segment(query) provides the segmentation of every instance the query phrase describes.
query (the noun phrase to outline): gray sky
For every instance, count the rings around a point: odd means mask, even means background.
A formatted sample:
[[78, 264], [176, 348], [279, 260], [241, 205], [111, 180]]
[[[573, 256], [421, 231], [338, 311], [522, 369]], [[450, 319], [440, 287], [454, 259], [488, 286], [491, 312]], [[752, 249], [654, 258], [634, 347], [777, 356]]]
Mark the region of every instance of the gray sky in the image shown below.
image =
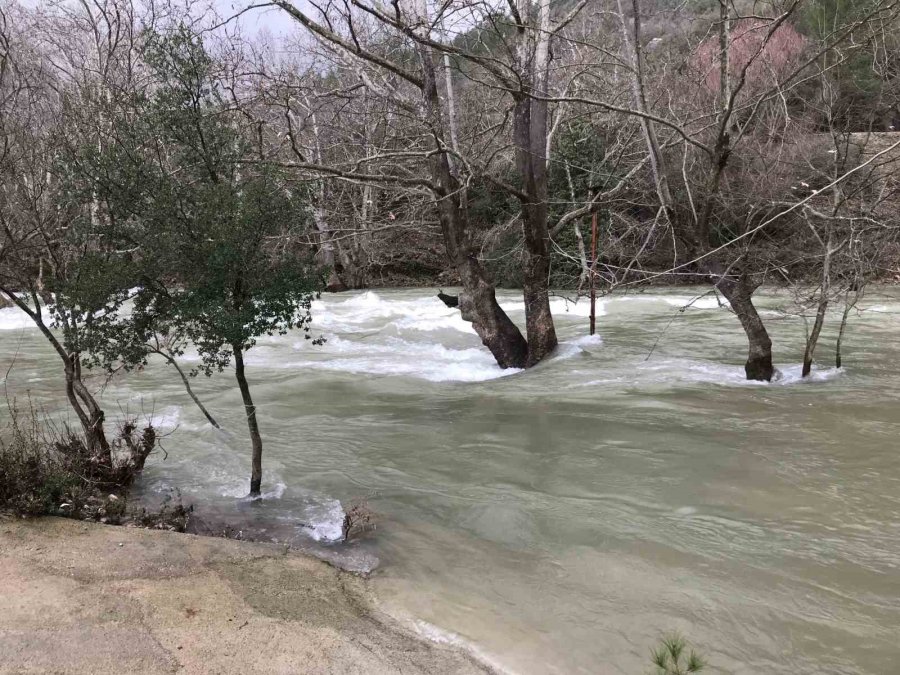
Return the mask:
[[[298, 30], [298, 24], [281, 9], [270, 7], [272, 8], [254, 9], [242, 15], [239, 20], [242, 28], [250, 34], [265, 30], [269, 32], [276, 37], [292, 33]], [[224, 16], [230, 16], [237, 13], [241, 9], [249, 5], [260, 4], [260, 0], [216, 0], [217, 11]], [[303, 2], [297, 5], [302, 6]]]
[[[249, 33], [255, 33], [261, 30], [267, 30], [275, 36], [289, 34], [297, 30], [297, 25], [283, 10], [273, 7], [268, 8], [254, 9], [242, 15], [239, 19], [241, 27]], [[224, 17], [228, 17], [235, 14], [241, 9], [254, 4], [262, 4], [266, 0], [212, 0], [218, 13]], [[18, 0], [25, 7], [40, 8], [51, 0]], [[296, 1], [297, 7], [304, 7], [305, 3], [301, 0]]]

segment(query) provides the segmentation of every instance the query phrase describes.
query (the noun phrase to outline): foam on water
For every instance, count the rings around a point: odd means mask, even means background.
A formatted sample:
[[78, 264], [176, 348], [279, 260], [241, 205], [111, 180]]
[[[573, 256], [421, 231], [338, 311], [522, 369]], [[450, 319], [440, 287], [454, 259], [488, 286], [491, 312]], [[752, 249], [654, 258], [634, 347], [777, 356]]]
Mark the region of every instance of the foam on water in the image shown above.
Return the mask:
[[597, 347], [602, 346], [603, 342], [601, 335], [595, 333], [594, 335], [585, 335], [577, 338], [566, 343], [579, 347]]
[[11, 330], [36, 329], [35, 325], [27, 314], [16, 307], [8, 307], [0, 309], [0, 330]]
[[[222, 484], [220, 491], [220, 496], [238, 499], [243, 499], [248, 496], [250, 488], [250, 481], [247, 479], [234, 478]], [[286, 489], [286, 484], [283, 482], [277, 482], [268, 490], [261, 493], [260, 498], [268, 500], [273, 499], [281, 499]]]
[[405, 376], [435, 382], [481, 382], [511, 375], [521, 371], [511, 368], [503, 370], [498, 367], [489, 353], [484, 358], [479, 350], [451, 350], [438, 345], [423, 350], [411, 349], [397, 353], [394, 358], [376, 359], [363, 355], [354, 358], [301, 362], [294, 364], [298, 368], [306, 368], [375, 375]]
[[[293, 348], [304, 353], [301, 361], [286, 360], [276, 350], [266, 353], [258, 349], [247, 358], [252, 364], [275, 368], [308, 368], [375, 375], [412, 377], [434, 382], [482, 382], [512, 375], [520, 370], [499, 368], [492, 356], [481, 344], [471, 324], [462, 319], [457, 309], [447, 307], [433, 295], [405, 299], [383, 298], [377, 292], [367, 291], [346, 299], [328, 294], [313, 303], [313, 327], [321, 330], [327, 341], [324, 345], [314, 346], [308, 340], [294, 341]], [[550, 308], [556, 318], [589, 316], [590, 306], [586, 297], [574, 302], [562, 297], [553, 297]], [[589, 336], [562, 343], [552, 359], [564, 359], [582, 352], [584, 348], [602, 345], [602, 338]], [[524, 318], [524, 303], [517, 299], [500, 299], [500, 306], [521, 323]], [[596, 316], [605, 315], [604, 302], [597, 302]], [[365, 332], [365, 338], [356, 337]]]
[[668, 382], [688, 382], [746, 386], [780, 386], [826, 382], [839, 376], [843, 371], [835, 368], [814, 369], [807, 378], [802, 378], [802, 365], [793, 365], [776, 369], [776, 374], [771, 382], [747, 380], [743, 366], [682, 359], [667, 359], [640, 364], [635, 371], [635, 381]]
[[[550, 309], [554, 317], [559, 318], [566, 316], [583, 317], [590, 317], [590, 302], [588, 298], [583, 297], [572, 300], [565, 297], [550, 297]], [[505, 312], [520, 312], [524, 314], [524, 300], [500, 300], [499, 305]], [[606, 315], [605, 300], [597, 299], [595, 307], [595, 315], [599, 317]]]
[[426, 621], [419, 619], [406, 619], [407, 622], [419, 636], [436, 644], [455, 647], [468, 653], [478, 661], [490, 667], [492, 671], [505, 674], [510, 674], [514, 672], [506, 668], [496, 660], [491, 658], [482, 650], [456, 633], [446, 630]]
[[312, 504], [306, 509], [306, 515], [308, 522], [312, 527], [308, 534], [315, 540], [321, 542], [336, 542], [341, 540], [343, 536], [343, 522], [345, 515], [344, 509], [338, 500], [326, 499], [320, 502]]
[[[720, 386], [761, 387], [804, 386], [829, 382], [843, 375], [847, 369], [829, 368], [814, 368], [808, 377], [802, 378], [802, 365], [793, 365], [776, 369], [776, 374], [771, 382], [746, 380], [744, 366], [674, 358], [672, 359], [660, 359], [635, 365], [627, 376], [595, 378], [567, 385], [565, 389], [582, 389], [603, 385], [623, 385], [629, 387], [639, 387], [651, 385], [669, 385], [702, 384]], [[574, 374], [589, 374], [584, 371], [574, 371]]]
[[313, 328], [333, 332], [355, 333], [377, 327], [382, 328], [393, 323], [399, 328], [429, 332], [445, 328], [475, 335], [470, 323], [463, 321], [458, 310], [446, 306], [435, 296], [410, 299], [384, 299], [375, 292], [367, 291], [347, 299], [329, 294], [312, 303]]
[[730, 305], [726, 299], [717, 297], [713, 295], [706, 295], [692, 298], [686, 297], [664, 297], [663, 299], [666, 304], [680, 308], [693, 309], [713, 309], [728, 308]]
[[[462, 319], [458, 309], [446, 307], [435, 295], [407, 299], [383, 298], [376, 292], [367, 291], [347, 299], [342, 299], [338, 296], [326, 294], [312, 304], [313, 326], [329, 329], [356, 329], [379, 320], [389, 319], [389, 321], [380, 321], [381, 325], [394, 325], [398, 327], [430, 332], [442, 328], [446, 328], [474, 334], [471, 324]], [[576, 301], [563, 297], [551, 297], [550, 302], [551, 312], [556, 316], [566, 315], [588, 317], [591, 307], [587, 298], [580, 298]], [[501, 299], [498, 304], [504, 311], [524, 313], [524, 301], [520, 299]], [[605, 314], [604, 301], [598, 300], [596, 304], [596, 313], [599, 317]]]
[[154, 427], [161, 430], [168, 431], [174, 430], [180, 426], [180, 419], [182, 410], [180, 406], [168, 406], [161, 411], [147, 415], [148, 422], [152, 423]]

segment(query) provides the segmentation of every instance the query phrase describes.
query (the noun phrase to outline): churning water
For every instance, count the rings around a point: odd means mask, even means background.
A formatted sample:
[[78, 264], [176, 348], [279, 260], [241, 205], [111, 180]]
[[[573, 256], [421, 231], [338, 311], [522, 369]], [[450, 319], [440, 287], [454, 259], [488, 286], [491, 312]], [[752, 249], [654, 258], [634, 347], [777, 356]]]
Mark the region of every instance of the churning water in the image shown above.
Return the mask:
[[[844, 348], [845, 370], [831, 369], [836, 317], [832, 317], [819, 346], [819, 368], [807, 382], [798, 378], [804, 323], [778, 313], [786, 297], [763, 293], [761, 300], [783, 376], [774, 384], [747, 384], [741, 371], [746, 346], [736, 318], [711, 295], [694, 302], [691, 288], [602, 298], [597, 338], [586, 337], [586, 304], [553, 299], [561, 345], [554, 357], [528, 372], [500, 371], [468, 325], [426, 290], [328, 294], [314, 304], [314, 335], [329, 339], [319, 347], [297, 334], [263, 339], [248, 355], [248, 373], [258, 405], [265, 446], [264, 502], [258, 506], [239, 501], [248, 489], [249, 447], [239, 394], [229, 372], [195, 381], [195, 388], [226, 429], [213, 430], [191, 404], [172, 370], [160, 363], [109, 384], [102, 395], [110, 418], [125, 413], [151, 417], [166, 433], [167, 456], [152, 457], [141, 489], [152, 496], [177, 488], [186, 500], [254, 526], [360, 569], [381, 561], [372, 583], [382, 604], [438, 639], [461, 640], [508, 670], [525, 673], [645, 673], [650, 648], [662, 633], [678, 629], [699, 647], [717, 671], [745, 674], [896, 673], [900, 657], [900, 298], [890, 289], [872, 295], [852, 321]], [[49, 412], [63, 409], [60, 370], [52, 351], [14, 310], [0, 310], [0, 376], [12, 364], [5, 386], [22, 403], [26, 393]], [[365, 497], [380, 519], [375, 538], [346, 548], [337, 545], [344, 501]], [[502, 303], [516, 321], [524, 319], [521, 298], [509, 292]]]

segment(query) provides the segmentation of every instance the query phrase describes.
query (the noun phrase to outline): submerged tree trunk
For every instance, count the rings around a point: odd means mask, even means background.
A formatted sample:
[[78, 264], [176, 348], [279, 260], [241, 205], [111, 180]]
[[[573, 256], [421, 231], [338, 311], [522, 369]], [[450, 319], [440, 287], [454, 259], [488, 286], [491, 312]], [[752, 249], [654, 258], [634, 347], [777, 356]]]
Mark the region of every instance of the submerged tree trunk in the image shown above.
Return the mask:
[[550, 263], [549, 234], [547, 226], [547, 190], [546, 159], [544, 155], [545, 135], [539, 137], [541, 127], [546, 133], [546, 103], [523, 97], [516, 104], [514, 113], [518, 163], [525, 193], [529, 199], [522, 204], [522, 218], [524, 231], [525, 253], [523, 276], [523, 293], [525, 306], [528, 349], [527, 365], [531, 366], [541, 361], [557, 346], [557, 339], [549, 302], [549, 281]]
[[849, 314], [855, 303], [852, 304], [847, 300], [843, 311], [835, 348], [835, 366], [838, 370], [842, 368], [842, 342], [848, 320]]
[[[440, 224], [448, 256], [458, 270], [463, 289], [459, 299], [459, 307], [463, 319], [470, 322], [484, 344], [490, 351], [501, 368], [513, 367], [522, 368], [528, 364], [528, 345], [518, 328], [500, 307], [496, 299], [495, 289], [488, 279], [486, 271], [478, 260], [470, 239], [466, 210], [460, 200], [460, 184], [453, 175], [447, 152], [434, 152], [429, 159], [429, 168], [432, 180], [437, 188], [437, 205]], [[422, 100], [426, 120], [435, 135], [435, 146], [442, 148], [441, 137], [444, 128], [432, 49], [419, 43], [418, 51], [423, 73]]]
[[830, 283], [830, 264], [833, 251], [831, 247], [831, 238], [829, 234], [823, 266], [821, 290], [816, 316], [812, 330], [807, 338], [802, 367], [802, 378], [806, 377], [810, 374], [815, 350], [823, 325], [829, 301]]
[[244, 404], [251, 441], [252, 453], [250, 492], [250, 497], [259, 497], [261, 490], [262, 468], [262, 442], [258, 425], [255, 405], [252, 399], [248, 383], [245, 374], [242, 345], [232, 345], [235, 362], [235, 373]]
[[814, 324], [806, 342], [801, 375], [804, 378], [810, 374], [813, 361], [814, 353], [822, 328], [828, 304], [827, 296], [824, 293], [820, 299]]
[[[845, 304], [837, 337], [835, 351], [835, 364], [838, 369], [842, 368], [842, 347], [843, 339], [848, 321], [849, 315], [853, 308], [857, 306], [863, 295], [865, 287], [865, 283], [858, 276], [847, 290], [845, 296]], [[853, 299], [849, 298], [852, 291]]]
[[[523, 195], [521, 213], [524, 232], [525, 253], [523, 284], [528, 350], [527, 365], [531, 366], [541, 361], [555, 349], [558, 343], [549, 303], [550, 239], [547, 221], [548, 213], [547, 143], [548, 135], [548, 104], [544, 98], [533, 98], [533, 92], [542, 97], [547, 97], [550, 55], [550, 0], [539, 0], [537, 35], [521, 30], [518, 54], [519, 66], [524, 75], [525, 91], [517, 94], [513, 111], [517, 166]], [[528, 8], [524, 2], [522, 8], [527, 14]]]
[[717, 286], [729, 301], [747, 336], [749, 347], [748, 356], [745, 366], [745, 372], [747, 380], [764, 381], [770, 381], [774, 375], [774, 371], [772, 355], [772, 343], [767, 331], [752, 300], [753, 287], [746, 277], [741, 277], [736, 280], [721, 278]]
[[[811, 222], [807, 221], [815, 237], [823, 247], [824, 251], [822, 267], [822, 273], [819, 299], [816, 316], [812, 330], [807, 338], [802, 368], [802, 377], [806, 377], [810, 374], [815, 350], [821, 333], [830, 299], [831, 285], [831, 268], [833, 256], [843, 248], [847, 241], [842, 242], [838, 246], [833, 246], [834, 234], [832, 222], [828, 222], [825, 242], [816, 231]], [[836, 189], [834, 197], [836, 214], [840, 206], [840, 194]], [[842, 320], [842, 331], [845, 320]], [[839, 355], [839, 345], [837, 349]]]

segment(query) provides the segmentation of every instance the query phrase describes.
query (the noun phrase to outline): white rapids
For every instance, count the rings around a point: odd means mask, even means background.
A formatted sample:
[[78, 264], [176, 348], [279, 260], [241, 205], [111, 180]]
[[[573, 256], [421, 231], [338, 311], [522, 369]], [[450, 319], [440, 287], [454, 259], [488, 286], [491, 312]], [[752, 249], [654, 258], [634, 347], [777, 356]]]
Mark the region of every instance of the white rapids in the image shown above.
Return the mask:
[[[712, 672], [787, 675], [881, 675], [895, 670], [900, 654], [900, 466], [896, 451], [900, 428], [900, 293], [881, 288], [853, 315], [844, 347], [845, 369], [832, 367], [837, 316], [829, 315], [811, 378], [799, 377], [805, 325], [786, 310], [786, 294], [760, 293], [759, 308], [772, 334], [779, 377], [771, 383], [747, 383], [742, 374], [747, 342], [726, 302], [702, 289], [678, 288], [598, 298], [598, 335], [587, 336], [588, 302], [552, 298], [560, 345], [550, 359], [527, 371], [499, 369], [470, 326], [435, 297], [436, 289], [384, 290], [324, 295], [313, 303], [310, 336], [327, 338], [319, 347], [299, 332], [264, 338], [247, 354], [247, 369], [264, 439], [264, 500], [248, 502], [249, 451], [243, 407], [230, 371], [195, 380], [193, 387], [225, 429], [213, 429], [191, 403], [171, 369], [160, 362], [108, 383], [101, 396], [110, 421], [126, 416], [153, 421], [163, 435], [164, 453], [150, 457], [141, 488], [144, 500], [163, 500], [177, 492], [215, 526], [294, 545], [360, 572], [381, 564], [371, 582], [384, 607], [435, 640], [463, 645], [507, 671], [526, 673], [647, 673], [650, 649], [663, 633], [678, 629], [707, 657]], [[28, 405], [60, 420], [67, 416], [59, 366], [51, 349], [20, 311], [0, 309], [0, 381], [21, 410]], [[375, 536], [347, 546], [340, 544], [345, 507], [360, 499], [375, 513]], [[498, 298], [515, 322], [525, 325], [521, 293], [503, 292]], [[186, 354], [188, 369], [198, 356]]]

